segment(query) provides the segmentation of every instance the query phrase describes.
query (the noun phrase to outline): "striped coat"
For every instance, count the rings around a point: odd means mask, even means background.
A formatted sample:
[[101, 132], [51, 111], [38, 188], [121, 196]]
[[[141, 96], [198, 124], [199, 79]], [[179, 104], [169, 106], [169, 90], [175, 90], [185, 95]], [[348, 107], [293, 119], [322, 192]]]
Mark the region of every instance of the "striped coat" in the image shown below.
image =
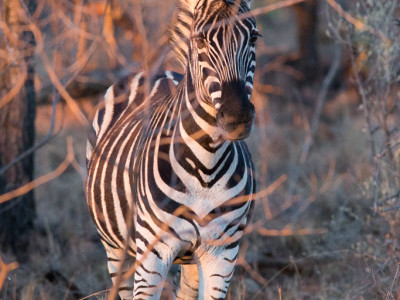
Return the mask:
[[[198, 59], [192, 63], [189, 53], [186, 63], [186, 71], [183, 76], [169, 71], [149, 79], [142, 73], [130, 75], [110, 87], [104, 97], [104, 107], [98, 110], [93, 122], [94, 138], [88, 143], [87, 154], [88, 177], [86, 190], [88, 206], [107, 252], [109, 271], [123, 298], [147, 299], [160, 297], [162, 290], [160, 286], [165, 279], [172, 263], [182, 264], [176, 291], [176, 298], [220, 299], [225, 297], [238, 253], [239, 241], [249, 220], [253, 206], [252, 196], [255, 190], [253, 165], [246, 144], [241, 140], [251, 134], [254, 118], [254, 107], [249, 100], [251, 91], [248, 87], [249, 77], [251, 88], [254, 74], [254, 49], [248, 50], [248, 41], [239, 35], [233, 54], [237, 55], [238, 47], [246, 48], [245, 64], [242, 77], [216, 78], [219, 70], [211, 68], [211, 62], [199, 66], [204, 59], [198, 38], [188, 48], [197, 46]], [[202, 5], [215, 10], [215, 0], [186, 1], [181, 10], [187, 9], [194, 19], [196, 5]], [[208, 67], [207, 76], [213, 84], [208, 86], [208, 95], [215, 94], [208, 102], [200, 94], [199, 81], [208, 82], [201, 70]], [[243, 21], [239, 19], [237, 27], [254, 38], [254, 19]], [[226, 1], [223, 8], [241, 13], [249, 11], [247, 3], [243, 1], [238, 7]], [[148, 94], [145, 90], [146, 80], [152, 88]], [[235, 34], [234, 27], [230, 34]]]

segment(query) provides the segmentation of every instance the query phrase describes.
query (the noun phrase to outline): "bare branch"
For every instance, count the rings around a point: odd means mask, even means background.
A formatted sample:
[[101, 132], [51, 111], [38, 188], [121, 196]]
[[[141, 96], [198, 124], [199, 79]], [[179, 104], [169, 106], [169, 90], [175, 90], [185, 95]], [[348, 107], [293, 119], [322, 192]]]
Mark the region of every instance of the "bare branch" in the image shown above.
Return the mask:
[[340, 66], [341, 56], [341, 48], [339, 45], [335, 50], [334, 58], [329, 70], [322, 83], [321, 89], [320, 89], [316, 103], [316, 106], [310, 129], [307, 135], [305, 143], [304, 142], [302, 153], [300, 159], [300, 163], [304, 164], [308, 154], [310, 147], [311, 147], [316, 134], [319, 128], [320, 120], [322, 112], [326, 99], [329, 88]]
[[42, 176], [26, 184], [19, 188], [1, 195], [0, 196], [0, 204], [25, 194], [37, 187], [46, 183], [56, 178], [66, 171], [69, 166], [75, 158], [72, 143], [72, 138], [67, 138], [67, 155], [63, 162], [53, 171]]
[[19, 267], [17, 262], [12, 262], [14, 263], [6, 264], [2, 259], [0, 255], [0, 292], [7, 277], [7, 274], [12, 271]]
[[337, 11], [340, 16], [341, 16], [347, 21], [353, 25], [357, 30], [362, 31], [367, 31], [379, 37], [386, 45], [390, 45], [391, 43], [387, 36], [381, 31], [372, 27], [357, 19], [352, 16], [345, 11], [343, 9], [335, 0], [325, 0], [333, 9]]
[[276, 10], [287, 7], [295, 5], [307, 1], [305, 0], [283, 0], [285, 1], [280, 1], [276, 3], [268, 5], [252, 10], [251, 13], [252, 15], [256, 16], [269, 13]]
[[38, 143], [26, 151], [22, 153], [12, 161], [5, 166], [1, 168], [0, 169], [0, 175], [4, 174], [7, 170], [15, 164], [23, 159], [43, 146], [51, 139], [54, 129], [56, 117], [56, 110], [60, 97], [57, 95], [58, 96], [54, 97], [51, 120], [50, 124], [50, 128], [48, 132], [44, 138]]

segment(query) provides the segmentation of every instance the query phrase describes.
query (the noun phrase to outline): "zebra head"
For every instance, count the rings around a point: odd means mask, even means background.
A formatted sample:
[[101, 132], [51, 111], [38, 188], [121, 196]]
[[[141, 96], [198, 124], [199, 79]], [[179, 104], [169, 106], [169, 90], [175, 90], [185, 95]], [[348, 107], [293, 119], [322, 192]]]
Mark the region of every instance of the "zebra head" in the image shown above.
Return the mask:
[[249, 14], [250, 5], [248, 0], [182, 0], [180, 9], [186, 14], [181, 14], [180, 21], [182, 25], [179, 31], [188, 36], [187, 47], [181, 46], [181, 56], [186, 57], [182, 61], [190, 71], [197, 99], [213, 108], [213, 114], [223, 137], [229, 140], [243, 139], [249, 136], [253, 128], [255, 113], [255, 109], [250, 100], [253, 87], [253, 80], [255, 68], [255, 43], [259, 34], [254, 17]]

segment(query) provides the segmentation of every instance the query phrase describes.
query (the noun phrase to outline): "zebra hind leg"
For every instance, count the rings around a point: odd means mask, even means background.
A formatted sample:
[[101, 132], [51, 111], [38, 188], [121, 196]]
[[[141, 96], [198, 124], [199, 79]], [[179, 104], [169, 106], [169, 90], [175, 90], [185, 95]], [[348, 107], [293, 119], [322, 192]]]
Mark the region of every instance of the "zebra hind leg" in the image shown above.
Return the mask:
[[176, 277], [174, 281], [176, 287], [175, 294], [177, 299], [197, 299], [199, 292], [199, 281], [198, 266], [195, 264], [188, 264], [186, 265], [180, 265], [180, 267]]
[[114, 286], [118, 286], [118, 294], [122, 300], [133, 300], [133, 275], [128, 281], [122, 281], [121, 278], [128, 269], [132, 266], [134, 262], [134, 258], [128, 254], [124, 253], [124, 249], [115, 249], [104, 243], [103, 243], [106, 249], [108, 264], [108, 269]]

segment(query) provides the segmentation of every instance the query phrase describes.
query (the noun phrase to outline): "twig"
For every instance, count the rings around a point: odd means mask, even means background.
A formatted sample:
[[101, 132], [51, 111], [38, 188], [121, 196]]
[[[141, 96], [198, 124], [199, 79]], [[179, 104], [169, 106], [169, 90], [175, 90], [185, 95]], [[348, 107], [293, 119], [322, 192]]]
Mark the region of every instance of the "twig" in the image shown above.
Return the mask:
[[15, 164], [29, 155], [43, 146], [51, 139], [54, 129], [55, 126], [56, 108], [60, 98], [58, 94], [54, 99], [53, 103], [51, 120], [50, 124], [50, 128], [46, 136], [38, 143], [18, 156], [12, 161], [5, 166], [0, 169], [0, 175], [4, 174], [7, 170]]
[[280, 284], [277, 284], [278, 292], [279, 300], [282, 300], [282, 291], [280, 286], [278, 285]]
[[341, 56], [342, 51], [340, 46], [335, 48], [334, 54], [334, 58], [333, 62], [330, 67], [328, 72], [322, 83], [322, 85], [317, 98], [316, 106], [309, 133], [304, 144], [302, 152], [300, 159], [300, 163], [304, 164], [310, 149], [312, 145], [320, 124], [320, 119], [322, 112], [326, 99], [327, 93], [332, 82], [340, 66]]
[[286, 1], [281, 1], [252, 10], [251, 14], [255, 16], [257, 16], [263, 14], [269, 13], [276, 10], [286, 7], [292, 6], [306, 1], [307, 0], [284, 0]]
[[1, 195], [0, 196], [0, 204], [25, 194], [37, 187], [46, 183], [56, 178], [66, 171], [66, 170], [75, 158], [72, 143], [72, 138], [68, 136], [67, 141], [67, 155], [63, 162], [53, 171], [42, 176], [16, 189]]
[[110, 289], [104, 289], [106, 290], [99, 291], [91, 294], [79, 299], [79, 300], [83, 300], [91, 298], [91, 297], [99, 295], [104, 294], [110, 291]]
[[[283, 0], [276, 3], [270, 4], [250, 11], [239, 15], [239, 16], [230, 18], [231, 21], [233, 21], [238, 18], [238, 19], [243, 20], [251, 17], [269, 13], [279, 9], [291, 6], [307, 1], [308, 0]], [[218, 26], [223, 25], [223, 21], [219, 21], [215, 23], [213, 23], [213, 26]], [[203, 27], [206, 31], [211, 25]]]
[[70, 95], [65, 88], [58, 77], [48, 58], [47, 54], [43, 51], [44, 47], [44, 43], [43, 38], [41, 31], [38, 27], [28, 15], [26, 15], [25, 18], [27, 25], [29, 29], [34, 35], [36, 43], [36, 51], [39, 55], [47, 72], [52, 83], [60, 94], [64, 99], [72, 111], [83, 125], [89, 126], [89, 122], [83, 113], [74, 99]]
[[[142, 65], [143, 71], [147, 74], [149, 74], [149, 54], [150, 48], [148, 39], [146, 29], [144, 25], [144, 21], [142, 11], [142, 0], [133, 0], [134, 4], [136, 8], [136, 11], [134, 19], [140, 36], [141, 38], [141, 47]], [[144, 83], [145, 87], [145, 98], [147, 99], [150, 94], [150, 78], [147, 76]]]
[[[367, 98], [363, 84], [359, 75], [359, 71], [353, 54], [352, 51], [350, 55], [351, 63], [355, 77], [357, 88], [362, 101], [363, 110], [366, 121], [368, 127], [370, 139], [372, 154], [374, 158], [376, 155], [375, 145], [372, 134], [373, 134], [373, 129], [370, 115], [368, 109], [368, 103]], [[347, 36], [347, 43], [351, 50], [352, 44], [349, 36]]]
[[46, 54], [43, 52], [40, 57], [47, 72], [51, 81], [57, 90], [66, 102], [69, 107], [78, 119], [82, 125], [88, 127], [90, 126], [89, 122], [76, 102], [70, 95], [67, 91], [63, 84], [61, 82], [51, 64]]
[[[12, 67], [16, 66], [15, 65], [15, 63], [11, 63], [1, 72], [0, 73], [0, 77], [4, 76], [11, 68]], [[0, 33], [1, 35], [1, 31], [0, 29]]]
[[[381, 169], [378, 167], [376, 167], [376, 171], [374, 175], [374, 200], [373, 204], [374, 208], [374, 213], [376, 213], [378, 209], [378, 201], [380, 188], [379, 188], [381, 181]], [[376, 161], [375, 164], [377, 164]]]
[[281, 236], [296, 236], [315, 235], [319, 235], [324, 234], [328, 231], [327, 230], [326, 228], [306, 228], [294, 229], [290, 228], [284, 229], [278, 230], [280, 229], [273, 229], [259, 228], [257, 232], [261, 235], [266, 236], [276, 236], [274, 237]]
[[2, 287], [6, 279], [8, 273], [14, 270], [18, 267], [18, 263], [16, 262], [12, 262], [14, 263], [7, 264], [3, 261], [1, 257], [0, 258], [0, 292], [2, 289]]
[[[53, 96], [53, 104], [51, 121], [50, 128], [46, 136], [38, 143], [32, 147], [21, 154], [11, 162], [5, 166], [0, 169], [0, 175], [2, 174], [16, 163], [22, 159], [29, 155], [43, 146], [51, 139], [54, 129], [55, 124], [56, 110], [57, 105], [60, 99], [60, 94]], [[85, 57], [77, 59], [82, 63], [78, 66], [75, 62], [72, 66], [71, 64], [72, 71], [69, 77], [62, 81], [64, 86], [67, 88], [68, 86], [79, 73], [81, 71], [95, 51], [95, 42], [93, 42], [87, 51]], [[55, 94], [54, 89], [53, 85], [53, 94]]]
[[240, 257], [239, 259], [238, 257], [236, 264], [241, 266], [249, 273], [252, 278], [262, 285], [264, 285], [268, 284], [268, 281], [256, 271], [252, 268], [250, 264], [246, 261], [244, 257]]
[[387, 292], [387, 296], [386, 294], [387, 299], [390, 299], [390, 296], [394, 297], [393, 296], [393, 289], [395, 284], [398, 279], [399, 275], [400, 264], [397, 264], [396, 271], [391, 284], [390, 286], [390, 290]]
[[[287, 175], [283, 174], [269, 186], [258, 192], [253, 194], [252, 199], [253, 201], [267, 196], [271, 194], [283, 184], [287, 179]], [[248, 201], [248, 195], [244, 196], [239, 196], [227, 201], [222, 205], [226, 206], [237, 205]]]
[[390, 45], [391, 43], [387, 36], [381, 31], [372, 27], [357, 19], [352, 16], [345, 11], [343, 9], [335, 0], [325, 0], [333, 9], [337, 11], [339, 15], [343, 17], [346, 21], [350, 23], [358, 30], [363, 31], [367, 31], [379, 37], [386, 45]]
[[399, 206], [395, 206], [390, 208], [380, 210], [382, 211], [380, 212], [386, 212], [394, 210], [400, 209], [400, 204]]

